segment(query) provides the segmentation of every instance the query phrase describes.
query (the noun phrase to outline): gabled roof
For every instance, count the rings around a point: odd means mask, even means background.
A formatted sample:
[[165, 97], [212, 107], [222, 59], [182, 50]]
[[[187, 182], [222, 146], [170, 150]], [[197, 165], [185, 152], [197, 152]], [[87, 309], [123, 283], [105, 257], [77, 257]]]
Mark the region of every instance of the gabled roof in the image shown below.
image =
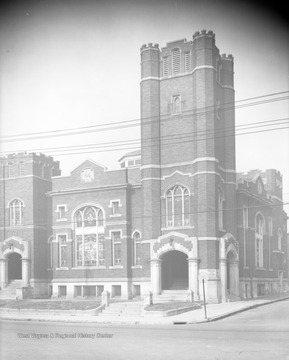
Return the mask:
[[106, 167], [92, 160], [88, 159], [86, 160], [79, 165], [74, 169], [71, 172], [71, 174], [75, 172], [80, 168], [90, 167], [93, 166], [94, 168], [97, 167], [103, 171], [106, 171], [107, 169]]
[[123, 160], [125, 158], [132, 157], [141, 156], [141, 150], [139, 150], [141, 149], [137, 150], [124, 154], [119, 160], [119, 162]]

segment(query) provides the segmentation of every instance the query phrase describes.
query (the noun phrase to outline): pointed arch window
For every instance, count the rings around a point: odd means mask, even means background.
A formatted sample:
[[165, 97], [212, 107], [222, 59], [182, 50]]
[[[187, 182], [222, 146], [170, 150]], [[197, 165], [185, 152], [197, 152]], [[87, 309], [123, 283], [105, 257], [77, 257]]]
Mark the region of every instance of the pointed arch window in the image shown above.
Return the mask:
[[103, 211], [97, 207], [93, 206], [87, 206], [80, 209], [75, 213], [74, 218], [75, 235], [74, 242], [74, 252], [75, 266], [100, 266], [105, 264], [105, 247], [104, 224], [104, 218]]
[[139, 232], [137, 231], [135, 231], [133, 235], [133, 265], [136, 266], [140, 266], [141, 264], [141, 237]]
[[84, 211], [84, 226], [87, 227], [92, 226], [96, 226], [96, 218], [97, 220], [96, 214], [96, 210], [92, 207], [86, 207]]
[[53, 236], [50, 236], [48, 240], [48, 268], [51, 269], [53, 268], [53, 241], [52, 243], [53, 239]]
[[282, 251], [280, 250], [282, 250], [282, 245], [283, 235], [281, 230], [279, 227], [278, 232], [278, 242], [277, 247], [278, 245], [278, 250]]
[[179, 48], [176, 48], [172, 50], [172, 73], [175, 74], [179, 74], [181, 71], [181, 52]]
[[171, 227], [184, 226], [189, 225], [189, 193], [188, 189], [184, 187], [179, 185], [175, 185], [167, 191], [165, 196], [166, 202], [166, 226]]
[[65, 234], [60, 234], [62, 235], [58, 235], [59, 251], [59, 267], [67, 267], [67, 235]]
[[164, 56], [166, 57], [163, 57], [163, 77], [167, 77], [169, 74], [169, 60], [168, 56]]
[[185, 69], [185, 72], [189, 72], [191, 69], [191, 63], [190, 52], [188, 51], [189, 52], [185, 52], [184, 57], [185, 67], [184, 65]]
[[181, 96], [179, 95], [176, 95], [172, 96], [172, 113], [173, 115], [180, 114], [181, 114], [182, 110], [181, 104], [182, 104], [181, 100]]
[[256, 267], [259, 268], [263, 268], [263, 247], [265, 228], [265, 224], [264, 219], [259, 213], [256, 218], [256, 224], [255, 243], [255, 253]]
[[18, 199], [13, 199], [9, 204], [9, 221], [10, 225], [22, 225], [23, 223], [23, 211], [24, 205], [22, 201]]
[[224, 228], [224, 205], [225, 199], [223, 191], [220, 188], [218, 191], [218, 226], [219, 230], [223, 230]]

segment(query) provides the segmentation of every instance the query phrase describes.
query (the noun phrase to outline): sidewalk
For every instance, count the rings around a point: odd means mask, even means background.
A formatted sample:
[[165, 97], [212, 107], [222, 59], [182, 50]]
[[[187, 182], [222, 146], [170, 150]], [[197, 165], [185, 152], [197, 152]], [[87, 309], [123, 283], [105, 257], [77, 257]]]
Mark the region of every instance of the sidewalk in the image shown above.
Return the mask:
[[173, 316], [168, 317], [144, 316], [130, 316], [126, 317], [112, 316], [104, 318], [83, 313], [71, 314], [62, 314], [62, 315], [50, 313], [38, 313], [32, 310], [21, 311], [8, 309], [0, 309], [0, 319], [19, 320], [26, 321], [30, 320], [37, 321], [75, 322], [81, 322], [105, 324], [109, 324], [113, 323], [118, 324], [143, 324], [150, 325], [157, 324], [161, 325], [178, 324], [191, 324], [200, 323], [218, 320], [235, 314], [244, 311], [260, 306], [284, 300], [289, 299], [289, 292], [265, 297], [240, 301], [217, 304], [207, 304], [207, 320], [205, 316], [204, 308], [187, 312]]

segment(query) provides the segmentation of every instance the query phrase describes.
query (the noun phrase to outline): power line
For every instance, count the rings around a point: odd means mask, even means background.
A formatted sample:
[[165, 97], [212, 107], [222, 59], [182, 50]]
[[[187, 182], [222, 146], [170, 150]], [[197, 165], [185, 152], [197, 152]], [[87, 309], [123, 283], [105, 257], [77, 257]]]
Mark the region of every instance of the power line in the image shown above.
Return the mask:
[[[156, 140], [160, 139], [161, 141], [166, 140], [171, 138], [178, 139], [183, 139], [190, 138], [196, 135], [200, 135], [208, 133], [216, 133], [234, 129], [237, 131], [242, 131], [248, 129], [254, 129], [256, 128], [270, 126], [286, 124], [289, 118], [284, 118], [280, 119], [276, 119], [261, 122], [249, 123], [232, 127], [226, 127], [223, 129], [203, 130], [198, 130], [194, 131], [189, 134], [180, 133], [171, 135], [162, 135], [159, 137], [150, 137], [143, 139], [142, 145], [152, 140]], [[96, 144], [94, 143], [82, 145], [76, 145], [59, 147], [32, 149], [18, 150], [18, 152], [26, 152], [24, 151], [33, 152], [37, 152], [41, 151], [46, 152], [46, 151], [53, 152], [61, 150], [64, 151], [69, 151], [73, 149], [77, 149], [82, 150], [79, 148], [86, 149], [99, 148], [103, 148], [115, 146], [119, 146], [140, 145], [140, 140], [128, 140], [109, 142]], [[12, 151], [0, 153], [1, 154], [7, 154], [14, 151]]]
[[[83, 127], [56, 130], [44, 132], [20, 134], [16, 135], [12, 135], [0, 138], [1, 142], [10, 142], [28, 140], [32, 140], [53, 137], [76, 135], [94, 132], [108, 131], [120, 129], [124, 129], [130, 127], [134, 127], [139, 126], [140, 121], [145, 124], [154, 122], [154, 117], [150, 117], [146, 118], [130, 120], [101, 124]], [[218, 110], [225, 111], [263, 104], [278, 101], [285, 100], [289, 99], [289, 96], [283, 96], [283, 97], [264, 100], [246, 104], [242, 104], [235, 106], [236, 102], [226, 103]], [[183, 111], [184, 116], [187, 113], [197, 116], [206, 115], [204, 114], [212, 113], [216, 111], [216, 105], [212, 105], [201, 108], [199, 108]], [[289, 91], [283, 91], [285, 92], [274, 93], [256, 97], [240, 100], [237, 102], [243, 102], [265, 97], [274, 96], [282, 94], [288, 93]], [[164, 121], [173, 120], [170, 113], [161, 116], [159, 121]], [[114, 125], [114, 127], [110, 127]]]
[[[225, 138], [230, 137], [234, 137], [238, 136], [245, 135], [260, 133], [285, 129], [289, 129], [289, 125], [288, 127], [282, 127], [273, 129], [269, 129], [263, 130], [244, 133], [233, 135], [229, 135], [214, 137], [209, 138], [195, 139], [176, 142], [167, 143], [162, 145], [168, 146], [187, 143], [190, 142], [194, 143], [195, 142], [213, 140]], [[127, 151], [138, 150], [140, 146], [131, 146], [129, 147], [117, 148], [109, 149], [85, 151], [69, 153], [57, 153], [52, 155], [54, 156], [58, 156], [75, 155], [79, 154], [96, 153], [104, 152], [121, 151]], [[142, 148], [149, 147], [151, 147], [151, 145], [143, 145]]]

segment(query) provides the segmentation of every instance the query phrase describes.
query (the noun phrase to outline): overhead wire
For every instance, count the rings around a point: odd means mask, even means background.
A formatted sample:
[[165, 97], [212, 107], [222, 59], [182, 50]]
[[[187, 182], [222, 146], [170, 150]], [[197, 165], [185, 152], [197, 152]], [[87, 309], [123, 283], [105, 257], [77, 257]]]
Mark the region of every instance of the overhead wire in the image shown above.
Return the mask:
[[[226, 127], [221, 129], [205, 130], [204, 131], [198, 130], [188, 133], [190, 134], [178, 133], [171, 135], [160, 135], [160, 137], [147, 137], [142, 140], [142, 145], [144, 146], [152, 141], [160, 139], [162, 141], [166, 141], [172, 138], [175, 139], [189, 139], [193, 137], [211, 133], [216, 134], [220, 133], [223, 137], [226, 131], [235, 129], [237, 131], [241, 131], [254, 129], [262, 127], [268, 127], [284, 125], [288, 123], [289, 118], [284, 118], [280, 119], [276, 119], [267, 121], [252, 123], [244, 124], [239, 126], [231, 127]], [[116, 141], [96, 144], [94, 143], [82, 145], [75, 145], [58, 147], [46, 148], [42, 148], [22, 149], [17, 152], [38, 152], [40, 151], [52, 153], [59, 151], [69, 151], [91, 149], [118, 147], [114, 150], [122, 150], [119, 146], [124, 146], [141, 145], [141, 139], [134, 139], [132, 140]], [[11, 153], [7, 151], [0, 153], [0, 155]], [[235, 135], [241, 135], [240, 133]]]
[[[41, 139], [45, 138], [65, 136], [85, 134], [86, 133], [107, 131], [123, 129], [140, 126], [140, 121], [144, 124], [153, 123], [157, 117], [149, 116], [151, 117], [144, 117], [140, 119], [128, 120], [103, 124], [98, 124], [89, 126], [65, 129], [61, 129], [44, 132], [11, 135], [3, 137], [0, 137], [0, 142], [10, 142]], [[260, 98], [268, 97], [288, 93], [289, 91], [283, 91], [285, 92], [274, 93], [246, 99], [240, 100], [234, 102], [226, 103], [220, 107], [219, 111], [226, 111], [273, 102], [285, 100], [289, 99], [289, 96], [282, 96], [282, 97], [264, 100], [246, 104], [242, 104], [235, 106], [236, 102], [243, 102]], [[183, 111], [182, 115], [195, 116], [199, 116], [215, 112], [216, 110], [216, 105], [209, 106]], [[175, 117], [171, 118], [171, 113], [169, 113], [160, 116], [160, 121], [173, 121]], [[110, 126], [114, 125], [114, 127]]]

